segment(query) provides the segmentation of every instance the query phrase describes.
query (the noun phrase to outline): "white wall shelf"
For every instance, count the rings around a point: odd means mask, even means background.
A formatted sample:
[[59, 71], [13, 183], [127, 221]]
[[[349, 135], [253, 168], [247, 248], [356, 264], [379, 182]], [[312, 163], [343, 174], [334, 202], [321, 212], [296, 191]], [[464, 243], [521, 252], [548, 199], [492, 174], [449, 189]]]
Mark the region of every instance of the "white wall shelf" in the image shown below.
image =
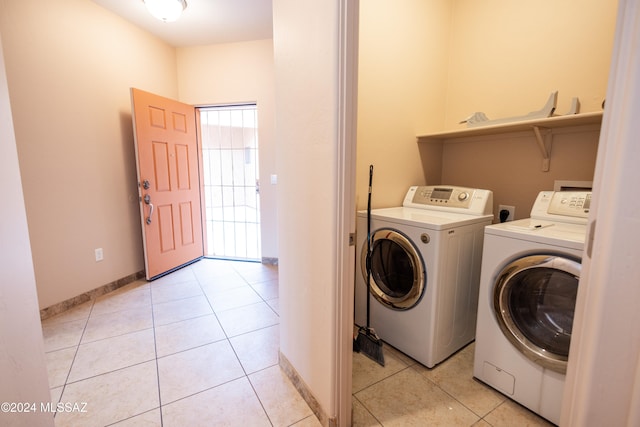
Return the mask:
[[592, 125], [600, 125], [602, 121], [603, 112], [592, 112], [580, 114], [559, 116], [546, 118], [484, 126], [474, 127], [456, 130], [440, 132], [422, 135], [417, 137], [418, 142], [437, 143], [460, 142], [462, 139], [518, 132], [532, 131], [541, 152], [542, 158], [542, 171], [549, 171], [550, 154], [553, 135], [553, 129]]

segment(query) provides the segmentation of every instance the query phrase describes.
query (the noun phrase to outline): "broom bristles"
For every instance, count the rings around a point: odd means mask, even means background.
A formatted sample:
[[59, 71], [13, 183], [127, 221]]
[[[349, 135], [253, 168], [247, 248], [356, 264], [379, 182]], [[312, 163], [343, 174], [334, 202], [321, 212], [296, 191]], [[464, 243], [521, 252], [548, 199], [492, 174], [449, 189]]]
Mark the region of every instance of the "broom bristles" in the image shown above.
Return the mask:
[[372, 330], [361, 328], [359, 331], [356, 341], [357, 346], [360, 352], [382, 366], [385, 366], [385, 363], [383, 351], [382, 342]]

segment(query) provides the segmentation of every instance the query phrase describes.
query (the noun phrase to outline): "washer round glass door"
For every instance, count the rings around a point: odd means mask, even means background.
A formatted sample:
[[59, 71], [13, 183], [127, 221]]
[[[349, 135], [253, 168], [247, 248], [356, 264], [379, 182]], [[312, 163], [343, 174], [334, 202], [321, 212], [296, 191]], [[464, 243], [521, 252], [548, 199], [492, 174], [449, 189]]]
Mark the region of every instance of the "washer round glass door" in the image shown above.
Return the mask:
[[[418, 303], [424, 293], [426, 281], [426, 276], [424, 262], [418, 250], [408, 237], [396, 230], [386, 228], [382, 228], [375, 231], [371, 236], [371, 253], [370, 260], [371, 276], [370, 285], [373, 296], [381, 303], [393, 309], [404, 310], [410, 309]], [[367, 273], [367, 246], [365, 242], [361, 256], [361, 270], [366, 283]]]
[[507, 265], [497, 277], [494, 293], [494, 309], [499, 325], [507, 339], [528, 358], [543, 367], [565, 374], [569, 350], [581, 264], [573, 260], [553, 255], [534, 255], [518, 259]]

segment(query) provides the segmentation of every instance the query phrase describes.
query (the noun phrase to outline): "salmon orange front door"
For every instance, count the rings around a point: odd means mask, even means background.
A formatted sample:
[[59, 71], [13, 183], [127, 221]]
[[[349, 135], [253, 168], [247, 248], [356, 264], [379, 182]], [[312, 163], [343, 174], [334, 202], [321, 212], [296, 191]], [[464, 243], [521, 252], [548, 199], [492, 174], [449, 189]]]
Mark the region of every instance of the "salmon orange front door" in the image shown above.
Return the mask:
[[203, 257], [200, 187], [195, 107], [133, 88], [131, 90], [141, 213], [146, 276], [150, 280], [176, 268]]

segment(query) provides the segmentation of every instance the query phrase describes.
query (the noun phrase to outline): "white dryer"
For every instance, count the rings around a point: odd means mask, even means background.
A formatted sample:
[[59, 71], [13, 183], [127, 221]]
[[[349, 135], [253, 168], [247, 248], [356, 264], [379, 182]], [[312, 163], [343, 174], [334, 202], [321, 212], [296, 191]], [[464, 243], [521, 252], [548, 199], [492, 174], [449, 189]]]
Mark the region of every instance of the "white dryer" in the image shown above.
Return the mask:
[[[371, 295], [371, 325], [381, 339], [428, 367], [434, 366], [474, 339], [484, 226], [492, 223], [492, 191], [450, 186], [414, 186], [407, 191], [402, 207], [374, 209], [371, 216]], [[367, 274], [365, 265], [367, 252], [367, 211], [360, 211], [357, 220], [357, 262], [355, 292], [355, 323], [361, 326], [366, 324]]]
[[474, 376], [514, 400], [555, 424], [559, 422], [576, 298], [581, 269], [581, 259], [586, 233], [586, 226], [591, 196], [591, 192], [541, 192], [534, 203], [530, 218], [488, 226], [485, 231], [474, 361]]

